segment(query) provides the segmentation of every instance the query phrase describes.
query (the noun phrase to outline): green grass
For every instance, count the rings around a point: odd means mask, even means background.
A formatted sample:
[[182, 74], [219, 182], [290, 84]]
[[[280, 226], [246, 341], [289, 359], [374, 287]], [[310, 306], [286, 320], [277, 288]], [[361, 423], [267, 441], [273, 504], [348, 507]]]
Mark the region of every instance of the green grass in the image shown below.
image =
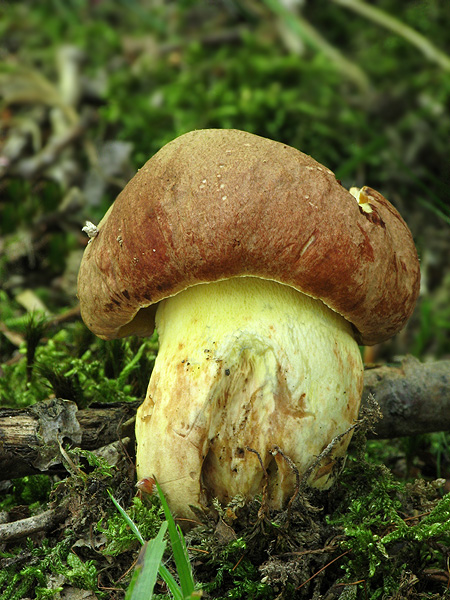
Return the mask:
[[[151, 541], [145, 542], [137, 526], [112, 495], [110, 495], [114, 504], [131, 530], [143, 547], [129, 587], [126, 596], [126, 600], [148, 600], [154, 597], [153, 592], [158, 574], [163, 578], [174, 600], [188, 600], [199, 597], [199, 593], [194, 591], [195, 587], [191, 565], [182, 531], [176, 524], [160, 487], [156, 484], [160, 500], [163, 508], [166, 520], [162, 523], [157, 534]], [[169, 534], [170, 545], [177, 571], [179, 584], [163, 562], [163, 557], [167, 542], [163, 539], [167, 530]]]

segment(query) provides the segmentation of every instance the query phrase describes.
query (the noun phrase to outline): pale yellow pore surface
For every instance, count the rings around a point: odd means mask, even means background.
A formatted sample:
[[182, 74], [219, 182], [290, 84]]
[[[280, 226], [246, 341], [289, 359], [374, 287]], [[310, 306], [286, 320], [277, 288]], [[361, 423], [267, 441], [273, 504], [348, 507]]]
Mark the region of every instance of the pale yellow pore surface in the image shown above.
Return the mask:
[[[230, 280], [196, 286], [161, 302], [156, 317], [160, 346], [145, 401], [137, 412], [137, 478], [156, 476], [172, 509], [179, 516], [192, 516], [189, 505], [204, 506], [216, 496], [223, 504], [239, 493], [248, 499], [263, 490], [264, 474], [257, 456], [247, 448], [258, 451], [269, 476], [269, 504], [279, 508], [289, 499], [295, 488], [295, 474], [282, 454], [271, 454], [276, 445], [295, 463], [301, 475], [336, 435], [343, 432], [357, 418], [363, 383], [363, 368], [359, 349], [352, 335], [350, 324], [322, 303], [281, 284], [251, 277], [241, 277]], [[351, 437], [347, 435], [334, 454], [309, 479], [314, 486], [325, 487], [331, 483], [334, 459], [344, 454]]]

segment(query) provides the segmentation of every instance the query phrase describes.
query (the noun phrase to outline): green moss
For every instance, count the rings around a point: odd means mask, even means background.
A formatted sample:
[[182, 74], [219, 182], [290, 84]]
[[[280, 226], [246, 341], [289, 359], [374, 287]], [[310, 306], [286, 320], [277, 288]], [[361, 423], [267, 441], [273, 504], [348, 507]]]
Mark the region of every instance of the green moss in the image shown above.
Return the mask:
[[[400, 592], [404, 573], [410, 571], [420, 574], [424, 568], [438, 568], [445, 563], [445, 549], [450, 541], [450, 494], [440, 499], [436, 487], [419, 480], [413, 483], [403, 482], [394, 479], [392, 473], [383, 465], [375, 465], [359, 460], [350, 462], [340, 481], [340, 490], [331, 496], [335, 498], [341, 499], [327, 519], [330, 524], [342, 530], [344, 537], [342, 547], [347, 553], [341, 562], [342, 582], [361, 580], [360, 589], [366, 591], [371, 599], [379, 598], [381, 593], [393, 595]], [[423, 583], [417, 580], [417, 587], [423, 590]], [[415, 519], [405, 515], [420, 515]]]
[[[40, 328], [27, 317], [18, 320], [11, 320], [6, 324], [10, 327], [15, 326], [18, 331], [23, 327], [30, 332], [25, 335], [29, 343], [19, 349], [25, 358], [13, 364], [3, 366], [3, 375], [0, 379], [0, 395], [4, 404], [17, 407], [26, 406], [45, 399], [52, 391], [56, 396], [75, 401], [81, 409], [93, 402], [121, 402], [132, 401], [144, 396], [153, 365], [157, 347], [157, 335], [143, 342], [135, 338], [117, 341], [111, 344], [96, 340], [90, 335], [86, 336], [86, 327], [80, 323], [69, 325], [41, 342], [44, 329]], [[86, 349], [87, 341], [92, 341]]]
[[[274, 598], [272, 586], [262, 583], [260, 574], [257, 565], [252, 563], [251, 559], [246, 557], [247, 543], [242, 538], [231, 542], [219, 551], [215, 552], [213, 557], [207, 561], [206, 565], [215, 573], [213, 581], [205, 585], [205, 591], [212, 594], [217, 598], [231, 598], [237, 600], [242, 599], [244, 600]], [[228, 590], [224, 595], [223, 590]], [[214, 594], [218, 590], [218, 595]]]
[[[107, 542], [102, 553], [108, 556], [116, 556], [131, 549], [136, 549], [138, 546], [136, 537], [120, 514], [116, 513], [109, 518], [105, 524], [101, 522], [97, 524], [97, 529], [106, 536]], [[152, 539], [157, 533], [163, 519], [164, 514], [157, 496], [153, 496], [145, 501], [135, 497], [127, 511], [130, 518], [135, 524], [141, 533], [142, 537], [146, 540]]]
[[50, 492], [52, 487], [52, 483], [50, 477], [46, 475], [37, 474], [13, 480], [11, 493], [13, 502], [18, 505], [23, 504], [28, 505], [32, 505], [36, 503], [45, 503], [48, 501]]

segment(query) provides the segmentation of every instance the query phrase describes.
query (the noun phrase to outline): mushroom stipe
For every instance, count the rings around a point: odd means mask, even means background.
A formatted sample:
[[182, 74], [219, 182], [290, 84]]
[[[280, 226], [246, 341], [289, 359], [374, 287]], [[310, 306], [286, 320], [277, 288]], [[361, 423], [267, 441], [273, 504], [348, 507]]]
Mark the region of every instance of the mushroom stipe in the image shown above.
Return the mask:
[[[250, 499], [261, 490], [264, 474], [257, 459], [242, 450], [248, 446], [258, 449], [269, 474], [269, 505], [280, 509], [294, 491], [295, 481], [292, 471], [282, 458], [270, 453], [278, 445], [292, 458], [302, 473], [307, 469], [313, 457], [319, 455], [334, 436], [341, 433], [357, 418], [363, 383], [363, 366], [360, 352], [349, 323], [322, 303], [281, 284], [252, 277], [242, 277], [192, 287], [160, 303], [156, 315], [160, 346], [145, 401], [138, 410], [136, 425], [138, 478], [155, 474], [176, 514], [187, 516], [185, 503], [207, 506], [215, 496], [225, 505], [238, 493]], [[310, 479], [315, 486], [326, 487], [331, 482], [334, 460], [330, 457]], [[350, 435], [335, 452], [342, 457], [350, 439]], [[210, 348], [211, 352], [205, 356], [204, 348]]]

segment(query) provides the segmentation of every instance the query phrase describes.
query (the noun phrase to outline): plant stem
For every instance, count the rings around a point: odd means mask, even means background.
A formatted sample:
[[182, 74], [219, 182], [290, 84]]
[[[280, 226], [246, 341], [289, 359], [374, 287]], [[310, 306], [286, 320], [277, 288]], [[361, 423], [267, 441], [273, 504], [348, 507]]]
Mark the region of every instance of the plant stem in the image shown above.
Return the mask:
[[431, 43], [427, 38], [415, 30], [391, 15], [374, 6], [368, 4], [359, 0], [332, 0], [332, 1], [353, 11], [363, 16], [367, 19], [385, 28], [390, 30], [405, 39], [420, 50], [428, 59], [438, 64], [445, 70], [450, 71], [450, 57]]
[[288, 28], [308, 45], [317, 51], [322, 53], [330, 59], [344, 76], [350, 79], [363, 91], [367, 90], [369, 86], [368, 78], [362, 69], [354, 63], [350, 61], [335, 47], [331, 44], [305, 19], [301, 15], [290, 10], [283, 3], [278, 0], [263, 0], [265, 5], [282, 21], [286, 28]]

